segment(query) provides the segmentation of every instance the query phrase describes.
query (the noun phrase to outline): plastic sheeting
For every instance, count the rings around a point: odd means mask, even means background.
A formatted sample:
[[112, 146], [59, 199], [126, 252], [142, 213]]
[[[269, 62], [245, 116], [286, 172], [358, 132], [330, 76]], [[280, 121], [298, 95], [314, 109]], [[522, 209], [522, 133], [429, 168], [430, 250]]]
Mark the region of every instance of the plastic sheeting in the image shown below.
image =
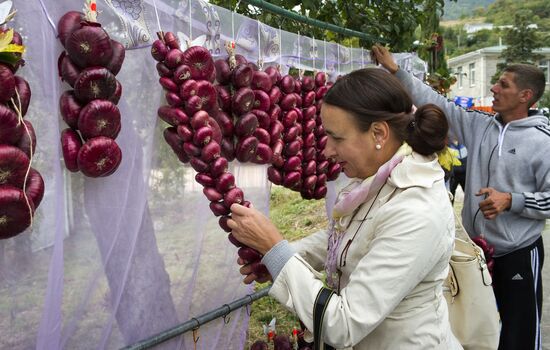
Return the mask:
[[[162, 122], [157, 122], [156, 109], [165, 102], [149, 47], [158, 30], [177, 32], [182, 40], [190, 39], [211, 49], [214, 56], [224, 56], [224, 41], [235, 39], [238, 52], [253, 60], [311, 69], [326, 70], [336, 75], [370, 63], [367, 51], [348, 48], [282, 31], [200, 1], [188, 1], [150, 0], [98, 0], [99, 20], [112, 37], [129, 47], [123, 67], [117, 77], [123, 86], [123, 96], [119, 104], [122, 116], [122, 131], [116, 140], [123, 152], [123, 159], [118, 171], [106, 178], [90, 179], [79, 173], [68, 173], [64, 168], [60, 148], [60, 131], [66, 127], [60, 119], [58, 103], [59, 97], [69, 87], [57, 77], [57, 59], [63, 48], [56, 38], [55, 25], [62, 14], [70, 10], [81, 10], [84, 1], [66, 0], [14, 0], [14, 6], [18, 11], [15, 21], [10, 23], [23, 37], [27, 50], [25, 55], [26, 65], [18, 73], [28, 80], [32, 90], [31, 104], [26, 118], [32, 122], [37, 134], [37, 148], [33, 166], [41, 172], [46, 184], [46, 192], [32, 227], [18, 236], [0, 243], [0, 349], [114, 349], [131, 344], [250, 293], [252, 287], [243, 285], [236, 263], [236, 249], [227, 240], [202, 193], [202, 187], [194, 182], [194, 170], [180, 163], [162, 138]], [[190, 333], [156, 347], [166, 349], [243, 349], [249, 320], [244, 308], [232, 313], [227, 324], [221, 319], [200, 327], [200, 341], [195, 345]], [[268, 213], [270, 189], [265, 166], [233, 163], [231, 169], [247, 199], [263, 212]], [[413, 54], [396, 55], [403, 67], [422, 73], [425, 69]]]

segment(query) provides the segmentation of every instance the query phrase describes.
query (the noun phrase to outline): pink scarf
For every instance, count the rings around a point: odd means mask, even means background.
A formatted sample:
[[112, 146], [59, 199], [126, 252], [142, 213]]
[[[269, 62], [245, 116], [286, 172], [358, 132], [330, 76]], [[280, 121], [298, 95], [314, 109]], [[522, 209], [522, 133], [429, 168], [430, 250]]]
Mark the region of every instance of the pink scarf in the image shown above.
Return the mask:
[[375, 175], [371, 176], [364, 180], [359, 179], [355, 179], [345, 188], [338, 195], [337, 202], [334, 207], [329, 225], [328, 254], [325, 264], [325, 268], [327, 275], [327, 283], [330, 288], [335, 289], [339, 287], [338, 284], [339, 278], [337, 269], [338, 251], [346, 230], [353, 217], [354, 212], [363, 204], [372, 199], [378, 192], [386, 182], [392, 171], [403, 159], [406, 156], [412, 153], [411, 147], [407, 144], [403, 143], [394, 156], [380, 167]]

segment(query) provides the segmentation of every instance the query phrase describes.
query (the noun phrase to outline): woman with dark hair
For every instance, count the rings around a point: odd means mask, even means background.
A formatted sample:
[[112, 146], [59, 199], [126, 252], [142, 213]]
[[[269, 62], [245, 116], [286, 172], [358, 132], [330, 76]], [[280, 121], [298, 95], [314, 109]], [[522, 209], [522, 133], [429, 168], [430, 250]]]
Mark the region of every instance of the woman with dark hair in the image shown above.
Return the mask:
[[[255, 209], [232, 205], [232, 219], [228, 221], [236, 239], [264, 254], [262, 261], [267, 267], [274, 282], [269, 294], [296, 314], [309, 330], [313, 331], [313, 310], [317, 298], [325, 289], [324, 278], [318, 271], [325, 270], [327, 286], [335, 292], [326, 303], [322, 320], [322, 341], [336, 348], [373, 349], [462, 349], [451, 332], [446, 301], [443, 296], [442, 285], [448, 274], [448, 265], [454, 243], [454, 216], [444, 182], [444, 174], [438, 162], [437, 153], [444, 149], [448, 126], [445, 116], [439, 108], [433, 105], [420, 106], [414, 113], [411, 98], [396, 78], [381, 69], [369, 68], [355, 71], [338, 80], [325, 96], [321, 111], [322, 123], [329, 137], [324, 153], [339, 162], [351, 182], [338, 194], [328, 229], [318, 232], [291, 245], [282, 236], [269, 219]], [[245, 261], [239, 260], [245, 284], [257, 279]]]

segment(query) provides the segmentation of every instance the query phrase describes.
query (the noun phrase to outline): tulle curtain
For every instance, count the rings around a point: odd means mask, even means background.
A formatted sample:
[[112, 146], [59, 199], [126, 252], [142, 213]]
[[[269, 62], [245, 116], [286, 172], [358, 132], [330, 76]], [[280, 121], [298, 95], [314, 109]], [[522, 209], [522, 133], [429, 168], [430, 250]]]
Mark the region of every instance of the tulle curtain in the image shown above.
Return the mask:
[[[194, 169], [180, 163], [161, 137], [164, 126], [157, 118], [157, 108], [165, 103], [149, 48], [159, 29], [176, 32], [180, 38], [208, 47], [216, 58], [226, 55], [224, 45], [227, 40], [236, 40], [238, 52], [253, 61], [310, 69], [325, 70], [335, 76], [371, 63], [368, 52], [359, 48], [349, 48], [282, 31], [200, 1], [140, 0], [98, 0], [99, 20], [113, 38], [123, 43], [128, 49], [123, 67], [117, 78], [123, 84], [123, 94], [119, 106], [122, 116], [122, 131], [116, 140], [123, 152], [123, 160], [118, 170], [110, 177], [93, 179], [65, 171], [60, 148], [60, 131], [65, 127], [59, 115], [59, 96], [70, 87], [61, 82], [57, 74], [57, 59], [62, 51], [55, 29], [58, 19], [68, 10], [81, 10], [84, 0], [13, 0], [17, 18], [11, 24], [23, 37], [27, 50], [25, 54], [26, 65], [18, 72], [31, 84], [32, 98], [27, 119], [32, 122], [37, 134], [37, 148], [33, 165], [45, 178], [46, 192], [32, 227], [17, 237], [0, 242], [0, 349], [115, 349], [136, 342], [252, 292], [251, 287], [242, 284], [236, 263], [236, 248], [231, 245], [210, 211], [201, 186], [194, 182]], [[246, 309], [232, 312], [227, 324], [221, 319], [201, 326], [199, 343], [195, 344], [190, 333], [156, 347], [166, 349], [243, 349], [249, 320]], [[230, 167], [247, 199], [267, 215], [269, 208], [270, 185], [266, 176], [266, 166], [234, 163]], [[421, 74], [426, 70], [413, 54], [396, 55], [402, 66]], [[329, 209], [335, 192], [332, 187], [326, 204]]]

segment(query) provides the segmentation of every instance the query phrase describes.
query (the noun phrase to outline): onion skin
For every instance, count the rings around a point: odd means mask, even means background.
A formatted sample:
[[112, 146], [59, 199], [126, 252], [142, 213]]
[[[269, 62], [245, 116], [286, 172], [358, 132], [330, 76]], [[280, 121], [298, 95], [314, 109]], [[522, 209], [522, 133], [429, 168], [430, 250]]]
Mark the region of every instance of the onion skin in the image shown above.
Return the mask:
[[64, 92], [60, 98], [60, 111], [63, 119], [67, 125], [74, 129], [78, 129], [78, 120], [82, 106], [76, 99], [72, 90], [69, 90]]
[[82, 27], [81, 23], [84, 19], [84, 14], [80, 12], [76, 11], [70, 11], [66, 13], [59, 19], [57, 27], [58, 31], [58, 37], [64, 47], [67, 39], [72, 33]]
[[255, 98], [254, 92], [250, 88], [244, 87], [235, 92], [232, 102], [232, 111], [239, 115], [249, 112], [254, 106], [254, 102]]
[[107, 66], [107, 67], [111, 72], [112, 74], [116, 76], [119, 72], [121, 68], [125, 58], [125, 48], [120, 42], [111, 39], [111, 44], [113, 52], [112, 58], [111, 59]]
[[2, 144], [0, 147], [0, 185], [10, 185], [19, 188], [23, 188], [26, 172], [29, 167], [30, 161], [26, 154], [21, 150], [14, 146]]
[[9, 104], [12, 109], [16, 110], [15, 105], [18, 109], [20, 108], [21, 113], [24, 118], [28, 110], [28, 107], [30, 103], [31, 95], [31, 90], [29, 85], [27, 81], [23, 78], [19, 76], [15, 75], [15, 86], [16, 94], [14, 94], [13, 99]]
[[102, 99], [107, 100], [112, 97], [116, 90], [116, 78], [107, 68], [101, 67], [91, 67], [83, 70], [82, 71], [75, 82], [74, 89], [75, 97], [81, 102], [86, 103], [95, 99]]
[[[22, 136], [16, 146], [23, 151], [30, 159], [32, 155], [34, 155], [36, 148], [36, 135], [32, 124], [29, 120], [25, 120], [22, 122], [26, 125], [26, 130], [24, 126], [22, 128]], [[28, 134], [27, 132], [28, 129]]]
[[75, 131], [69, 128], [62, 130], [61, 137], [62, 151], [65, 165], [68, 170], [72, 172], [78, 172], [79, 170], [77, 159], [78, 153], [82, 146], [82, 141], [80, 135]]
[[0, 104], [0, 144], [7, 144], [14, 145], [21, 139], [22, 135], [24, 129], [20, 123], [17, 114], [13, 110], [2, 104]]
[[31, 225], [31, 218], [34, 212], [33, 202], [29, 200], [28, 203], [22, 190], [8, 185], [0, 185], [0, 239], [7, 239], [15, 236], [23, 231]]
[[121, 150], [117, 144], [113, 139], [102, 136], [89, 139], [82, 147], [78, 153], [77, 161], [80, 171], [85, 175], [91, 177], [100, 177], [110, 175], [117, 169], [121, 162], [122, 156]]
[[219, 59], [214, 62], [216, 74], [216, 81], [221, 85], [225, 85], [229, 83], [231, 79], [231, 71], [229, 65], [227, 61], [223, 59]]
[[118, 104], [122, 94], [122, 87], [121, 83], [117, 80], [116, 81], [116, 87], [115, 91], [111, 97], [110, 96], [109, 101], [113, 102], [114, 104]]
[[39, 206], [43, 198], [45, 188], [44, 181], [40, 173], [33, 168], [30, 168], [29, 175], [27, 179], [25, 190], [26, 195], [32, 200], [35, 210]]
[[10, 68], [4, 64], [0, 64], [0, 103], [7, 103], [14, 96], [15, 92], [15, 77]]
[[107, 100], [93, 100], [84, 107], [81, 110], [78, 121], [78, 128], [81, 133], [83, 138], [86, 140], [99, 136], [105, 136], [115, 140], [121, 128], [121, 118], [119, 109], [115, 104]]
[[153, 42], [151, 49], [151, 54], [154, 59], [159, 62], [161, 62], [165, 59], [166, 55], [169, 50], [165, 43], [158, 39]]
[[76, 66], [66, 54], [66, 52], [62, 52], [60, 56], [58, 64], [59, 74], [62, 80], [68, 84], [73, 88], [77, 79], [81, 72], [80, 68]]
[[232, 76], [232, 83], [235, 88], [249, 87], [251, 84], [254, 71], [248, 64], [241, 64], [236, 67], [233, 71]]
[[183, 63], [189, 67], [191, 72], [191, 79], [200, 80], [209, 80], [215, 69], [214, 62], [210, 53], [206, 48], [199, 46], [194, 46], [187, 49], [183, 54]]
[[81, 28], [71, 33], [64, 44], [68, 54], [73, 62], [81, 68], [97, 66], [107, 67], [113, 55], [112, 44], [108, 34], [104, 31], [98, 23], [84, 23], [85, 24]]
[[178, 108], [167, 106], [160, 106], [157, 112], [159, 118], [166, 122], [172, 126], [177, 126], [181, 124], [186, 124], [189, 122], [189, 118], [185, 112]]

